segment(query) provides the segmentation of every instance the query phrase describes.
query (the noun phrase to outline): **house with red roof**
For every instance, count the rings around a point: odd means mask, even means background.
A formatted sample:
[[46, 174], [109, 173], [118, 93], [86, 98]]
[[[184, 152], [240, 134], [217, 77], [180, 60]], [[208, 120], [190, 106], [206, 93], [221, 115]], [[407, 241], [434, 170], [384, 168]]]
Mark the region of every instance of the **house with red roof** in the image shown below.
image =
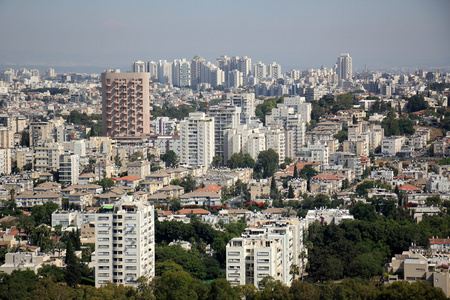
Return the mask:
[[125, 186], [133, 188], [136, 188], [139, 184], [139, 183], [142, 179], [142, 178], [135, 176], [125, 176], [120, 178], [114, 177], [112, 178], [116, 183], [117, 186]]
[[422, 192], [424, 191], [420, 188], [416, 186], [409, 184], [404, 184], [398, 187], [399, 191], [402, 191], [408, 193], [413, 193]]
[[321, 173], [311, 178], [310, 183], [310, 192], [313, 193], [322, 193], [330, 195], [339, 192], [342, 188], [343, 178], [334, 175]]
[[221, 195], [222, 187], [216, 184], [211, 184], [203, 188], [198, 188], [200, 189], [195, 190], [195, 192], [211, 192], [215, 193], [219, 195]]
[[201, 215], [209, 215], [210, 213], [210, 212], [204, 209], [200, 208], [185, 208], [180, 210], [174, 213], [177, 215], [186, 215], [190, 214]]

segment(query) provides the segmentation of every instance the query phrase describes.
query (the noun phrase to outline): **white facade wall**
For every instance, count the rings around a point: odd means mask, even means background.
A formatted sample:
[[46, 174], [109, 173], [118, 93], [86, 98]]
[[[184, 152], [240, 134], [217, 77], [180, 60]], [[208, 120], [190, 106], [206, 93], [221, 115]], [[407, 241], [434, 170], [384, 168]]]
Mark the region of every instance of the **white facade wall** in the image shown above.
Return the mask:
[[136, 201], [132, 201], [131, 197], [126, 197], [119, 202], [111, 209], [103, 208], [103, 212], [97, 213], [95, 217], [95, 251], [96, 255], [95, 278], [95, 286], [99, 287], [109, 282], [137, 287], [136, 281], [139, 277], [143, 276], [150, 280], [154, 277], [155, 271], [154, 219], [154, 208], [151, 204]]

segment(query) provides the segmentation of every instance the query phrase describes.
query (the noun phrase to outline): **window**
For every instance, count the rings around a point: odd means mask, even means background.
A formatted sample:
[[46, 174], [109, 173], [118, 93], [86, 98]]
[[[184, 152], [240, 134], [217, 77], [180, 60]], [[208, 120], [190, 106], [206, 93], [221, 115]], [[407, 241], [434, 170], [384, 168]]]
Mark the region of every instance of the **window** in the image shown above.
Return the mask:
[[105, 256], [109, 255], [109, 252], [99, 252], [99, 256]]
[[125, 262], [128, 263], [136, 263], [137, 261], [137, 259], [126, 259]]
[[109, 238], [98, 238], [98, 241], [109, 241]]
[[135, 270], [138, 268], [135, 266], [128, 266], [127, 265], [126, 270]]
[[109, 224], [105, 223], [101, 223], [101, 224], [96, 225], [99, 227], [109, 227]]
[[98, 231], [98, 234], [105, 234], [105, 235], [109, 234], [109, 231]]
[[102, 216], [97, 218], [99, 219], [97, 220], [103, 220], [101, 221], [108, 220], [109, 220], [109, 217], [107, 216]]
[[99, 277], [109, 277], [109, 273], [99, 273]]
[[101, 249], [108, 249], [109, 247], [109, 245], [98, 245], [98, 248]]

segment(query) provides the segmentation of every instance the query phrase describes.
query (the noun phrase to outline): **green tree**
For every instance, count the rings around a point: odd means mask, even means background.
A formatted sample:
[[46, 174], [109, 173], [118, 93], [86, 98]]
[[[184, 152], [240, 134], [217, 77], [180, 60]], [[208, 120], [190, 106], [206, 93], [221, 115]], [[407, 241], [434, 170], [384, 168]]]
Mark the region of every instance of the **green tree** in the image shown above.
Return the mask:
[[253, 159], [249, 153], [245, 153], [243, 156], [243, 167], [246, 168], [254, 168], [255, 164], [255, 160]]
[[299, 176], [297, 166], [296, 164], [294, 165], [293, 178], [298, 178]]
[[155, 279], [155, 295], [157, 299], [163, 299], [170, 300], [174, 299], [187, 300], [198, 299], [197, 293], [193, 287], [200, 284], [200, 283], [190, 276], [188, 272], [182, 271], [169, 271], [164, 273], [161, 277]]
[[55, 203], [50, 201], [48, 202], [47, 202], [43, 205], [36, 205], [31, 208], [32, 216], [35, 220], [37, 224], [44, 224], [51, 225], [51, 217], [52, 213], [56, 211], [59, 206]]
[[166, 164], [167, 167], [176, 167], [178, 164], [178, 158], [176, 154], [173, 150], [168, 150], [161, 158]]
[[301, 171], [300, 169], [299, 177], [301, 177], [309, 181], [312, 177], [316, 176], [319, 172], [312, 167], [311, 165], [305, 165]]
[[264, 178], [272, 177], [275, 173], [278, 167], [279, 161], [279, 156], [277, 152], [272, 149], [268, 149], [270, 150], [264, 150], [259, 153], [257, 163], [255, 164], [254, 171], [257, 175], [257, 176]]
[[138, 151], [134, 152], [129, 158], [129, 161], [132, 162], [139, 160], [145, 159], [144, 158], [144, 156], [142, 151]]
[[65, 260], [66, 266], [66, 272], [65, 277], [67, 285], [75, 288], [81, 281], [81, 270], [79, 261], [74, 252], [74, 249], [71, 241], [69, 240], [68, 244], [67, 242], [67, 247]]
[[336, 134], [333, 137], [339, 141], [341, 143], [346, 140], [348, 139], [348, 131], [346, 130], [342, 130], [340, 131]]
[[428, 102], [426, 101], [425, 100], [424, 96], [420, 95], [414, 95], [407, 99], [408, 102], [407, 107], [409, 111], [410, 112], [414, 112], [427, 109], [428, 107]]
[[233, 153], [227, 162], [227, 166], [231, 169], [241, 168], [243, 164], [243, 154], [240, 152], [235, 152], [237, 153]]
[[214, 155], [211, 165], [215, 168], [217, 168], [222, 165], [223, 161], [223, 160], [222, 156], [218, 155], [216, 155], [215, 157]]
[[103, 191], [107, 191], [116, 184], [115, 183], [111, 178], [104, 177], [106, 178], [101, 179], [100, 181], [96, 182], [98, 185], [102, 186], [103, 190]]
[[6, 300], [27, 299], [31, 297], [38, 283], [39, 278], [34, 272], [30, 270], [22, 271], [14, 270], [10, 275], [3, 273], [0, 274], [0, 297]]
[[289, 185], [288, 194], [288, 198], [291, 199], [295, 198], [294, 190], [293, 189], [291, 185]]

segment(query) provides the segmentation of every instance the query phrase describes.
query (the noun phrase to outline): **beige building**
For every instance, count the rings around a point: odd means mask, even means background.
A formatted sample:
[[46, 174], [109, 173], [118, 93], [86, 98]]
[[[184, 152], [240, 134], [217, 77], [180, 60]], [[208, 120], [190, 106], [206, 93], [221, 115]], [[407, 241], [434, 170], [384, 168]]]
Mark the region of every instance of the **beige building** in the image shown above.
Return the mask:
[[141, 178], [145, 178], [146, 176], [150, 174], [151, 169], [151, 165], [150, 161], [144, 160], [140, 161], [130, 162], [127, 165], [128, 174], [129, 176], [133, 176]]
[[59, 170], [60, 156], [64, 153], [64, 148], [61, 143], [56, 143], [52, 142], [52, 143], [47, 142], [40, 146], [35, 148], [35, 170]]
[[102, 74], [102, 105], [103, 131], [104, 135], [114, 138], [118, 137], [137, 136], [141, 136], [150, 134], [150, 108], [149, 89], [150, 73], [122, 73], [118, 70], [109, 70]]
[[53, 123], [45, 122], [32, 122], [30, 125], [30, 132], [29, 130], [30, 138], [30, 146], [35, 146], [38, 141], [45, 141], [49, 139], [51, 135], [51, 133], [54, 127]]
[[34, 154], [32, 150], [28, 148], [24, 148], [16, 150], [16, 154], [17, 166], [19, 169], [22, 169], [25, 165], [30, 164], [34, 165], [33, 164], [33, 160]]
[[0, 130], [0, 148], [12, 148], [14, 145], [14, 131], [9, 128], [5, 127], [1, 127]]
[[8, 147], [7, 149], [0, 148], [0, 174], [10, 174], [11, 172], [11, 151]]

